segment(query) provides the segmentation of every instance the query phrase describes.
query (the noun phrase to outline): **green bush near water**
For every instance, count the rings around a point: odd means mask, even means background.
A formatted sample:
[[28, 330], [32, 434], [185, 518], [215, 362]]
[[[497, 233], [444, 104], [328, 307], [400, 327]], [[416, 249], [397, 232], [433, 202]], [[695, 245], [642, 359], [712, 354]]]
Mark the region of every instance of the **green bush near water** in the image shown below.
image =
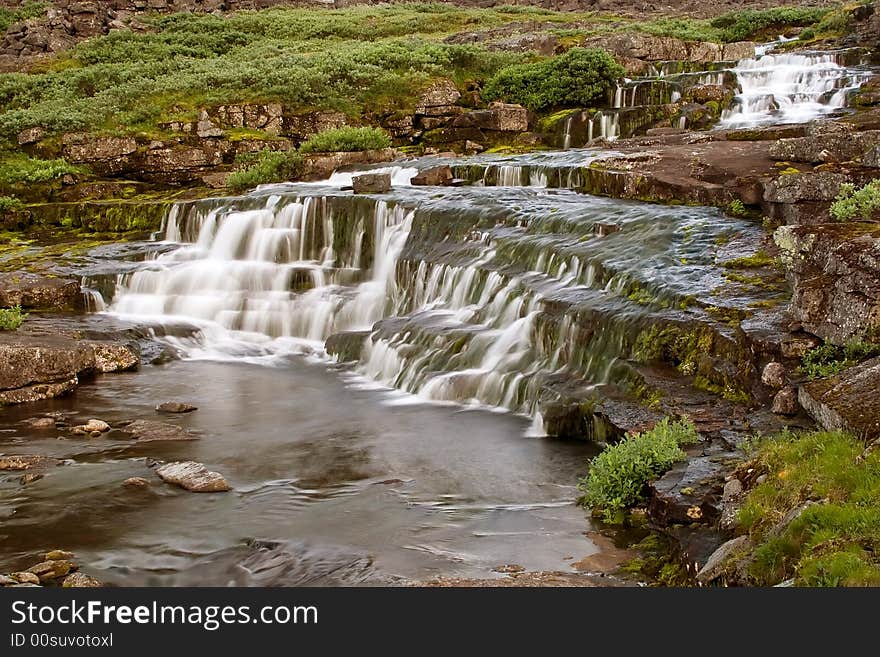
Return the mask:
[[11, 308], [5, 309], [0, 308], [0, 331], [13, 331], [18, 329], [27, 317], [27, 313], [23, 312], [20, 306], [16, 306]]
[[880, 356], [880, 344], [869, 343], [857, 340], [853, 340], [842, 346], [826, 343], [809, 351], [803, 356], [799, 372], [811, 379], [822, 378], [834, 375], [869, 358]]
[[588, 475], [580, 482], [578, 488], [584, 493], [583, 505], [600, 510], [606, 522], [613, 522], [623, 510], [636, 504], [645, 498], [645, 489], [647, 484], [664, 473], [686, 456], [680, 447], [698, 442], [699, 437], [693, 425], [687, 421], [672, 422], [667, 417], [650, 430], [629, 436], [617, 444], [607, 447], [591, 461]]
[[387, 133], [378, 128], [344, 126], [339, 128], [329, 129], [310, 138], [301, 144], [298, 150], [302, 153], [325, 152], [341, 152], [378, 150], [390, 147], [391, 141]]
[[499, 99], [521, 104], [534, 111], [542, 111], [550, 109], [568, 107], [586, 107], [604, 99], [605, 94], [616, 84], [617, 79], [623, 76], [624, 70], [606, 51], [599, 49], [572, 48], [563, 55], [540, 61], [506, 67], [500, 71], [486, 83], [483, 92], [484, 97], [489, 100]]

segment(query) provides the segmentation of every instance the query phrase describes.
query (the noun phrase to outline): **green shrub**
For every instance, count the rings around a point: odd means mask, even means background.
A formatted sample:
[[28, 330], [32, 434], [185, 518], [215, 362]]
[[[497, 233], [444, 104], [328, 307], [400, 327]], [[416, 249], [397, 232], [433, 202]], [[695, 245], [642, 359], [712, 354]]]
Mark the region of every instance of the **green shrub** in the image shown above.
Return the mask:
[[23, 204], [20, 199], [8, 196], [0, 196], [0, 214], [19, 210], [23, 208]]
[[880, 344], [867, 343], [857, 340], [852, 340], [842, 347], [828, 342], [807, 352], [802, 358], [799, 372], [811, 379], [828, 377], [838, 373], [867, 359], [880, 355]]
[[18, 329], [27, 317], [27, 313], [23, 313], [20, 306], [16, 306], [8, 309], [0, 309], [0, 330], [13, 331]]
[[740, 199], [734, 199], [728, 204], [727, 208], [727, 212], [730, 216], [737, 217], [745, 217], [748, 215], [748, 211], [743, 203]]
[[623, 69], [606, 51], [599, 49], [572, 48], [564, 54], [541, 61], [505, 67], [487, 82], [483, 91], [483, 96], [489, 100], [501, 99], [521, 104], [534, 111], [540, 111], [565, 107], [586, 107], [603, 100], [608, 91], [624, 73]]
[[650, 430], [630, 436], [618, 443], [605, 449], [591, 461], [588, 475], [579, 484], [579, 489], [584, 493], [583, 502], [586, 506], [601, 510], [606, 521], [611, 522], [620, 512], [644, 499], [646, 484], [666, 472], [676, 462], [686, 458], [681, 446], [698, 442], [699, 438], [693, 425], [689, 421], [670, 422], [667, 417]]
[[324, 152], [339, 152], [377, 150], [389, 147], [391, 143], [389, 135], [379, 128], [342, 126], [344, 127], [330, 129], [313, 136], [301, 144], [299, 149], [301, 153]]
[[730, 42], [747, 40], [753, 36], [771, 29], [779, 30], [788, 27], [803, 27], [812, 25], [822, 20], [830, 10], [826, 8], [800, 7], [778, 7], [760, 10], [746, 9], [726, 13], [712, 20], [710, 25], [721, 30], [723, 40]]
[[299, 154], [294, 151], [271, 151], [265, 150], [257, 153], [252, 153], [239, 159], [239, 163], [246, 164], [245, 168], [232, 173], [227, 182], [228, 187], [237, 190], [249, 189], [261, 184], [265, 184], [295, 180], [302, 175], [302, 159]]
[[836, 199], [832, 204], [830, 210], [832, 216], [839, 221], [854, 220], [870, 220], [880, 214], [880, 179], [875, 179], [858, 189], [853, 185], [848, 183], [841, 185], [839, 193]]

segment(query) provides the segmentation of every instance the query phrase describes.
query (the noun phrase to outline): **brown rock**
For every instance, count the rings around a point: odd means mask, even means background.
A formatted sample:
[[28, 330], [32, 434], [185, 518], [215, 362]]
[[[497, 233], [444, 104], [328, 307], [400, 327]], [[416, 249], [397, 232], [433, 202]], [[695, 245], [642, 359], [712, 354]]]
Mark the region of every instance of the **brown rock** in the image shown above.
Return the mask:
[[36, 127], [23, 130], [17, 134], [17, 140], [19, 145], [28, 145], [36, 143], [43, 139], [45, 135], [45, 130], [40, 127]]
[[769, 363], [763, 368], [761, 379], [763, 384], [773, 388], [782, 388], [786, 382], [786, 371], [785, 366], [778, 362], [773, 362]]
[[23, 421], [23, 424], [34, 430], [41, 430], [54, 429], [56, 426], [56, 419], [49, 417], [41, 417], [37, 418], [33, 418]]
[[780, 350], [783, 357], [800, 359], [809, 351], [821, 345], [823, 341], [815, 336], [804, 333], [790, 333], [785, 336], [782, 341], [780, 346]]
[[452, 184], [453, 179], [453, 174], [450, 166], [438, 166], [419, 171], [417, 175], [411, 178], [410, 183], [417, 186], [440, 186]]
[[391, 175], [388, 173], [367, 173], [353, 177], [352, 182], [354, 193], [358, 194], [367, 193], [384, 193], [391, 190]]
[[28, 571], [36, 575], [41, 583], [45, 584], [66, 576], [71, 572], [77, 570], [79, 566], [68, 560], [53, 560], [49, 561], [45, 561], [29, 568]]
[[877, 393], [880, 388], [880, 358], [874, 358], [854, 367], [849, 368], [834, 376], [810, 382], [800, 387], [798, 398], [801, 405], [817, 423], [827, 430], [845, 430], [865, 440], [872, 440], [880, 437], [880, 397]]
[[435, 80], [420, 96], [416, 105], [416, 114], [426, 114], [428, 108], [454, 105], [462, 97], [453, 81], [446, 78]]
[[191, 461], [184, 462], [171, 462], [160, 467], [156, 471], [160, 478], [169, 483], [174, 484], [193, 492], [220, 492], [229, 491], [231, 488], [223, 476], [217, 472], [209, 471], [203, 464]]
[[44, 556], [44, 561], [67, 560], [72, 560], [75, 555], [71, 552], [59, 549], [55, 549], [46, 553]]
[[64, 588], [83, 588], [102, 587], [103, 585], [100, 581], [81, 572], [70, 573], [63, 581], [62, 586]]
[[6, 307], [21, 306], [27, 309], [56, 310], [66, 310], [83, 308], [83, 301], [80, 283], [76, 280], [60, 278], [53, 278], [25, 272], [0, 273], [0, 307]]
[[43, 478], [45, 476], [41, 473], [26, 473], [19, 478], [19, 483], [24, 486], [30, 484]]
[[131, 347], [126, 344], [120, 343], [106, 343], [92, 342], [91, 345], [94, 353], [95, 367], [97, 371], [104, 373], [127, 371], [137, 369], [140, 363], [140, 359], [138, 353]]
[[53, 461], [53, 460], [47, 457], [39, 455], [11, 455], [9, 456], [0, 456], [0, 471], [21, 471], [45, 465]]
[[123, 432], [130, 434], [133, 439], [141, 442], [179, 440], [193, 440], [197, 437], [185, 430], [181, 427], [173, 424], [149, 420], [138, 420], [129, 424], [122, 429]]
[[27, 584], [40, 585], [40, 578], [32, 572], [24, 572], [16, 572], [10, 574], [10, 578], [20, 583]]
[[777, 392], [774, 397], [771, 409], [774, 414], [786, 416], [794, 416], [799, 412], [798, 395], [797, 389], [792, 386], [788, 386]]
[[123, 481], [123, 486], [131, 488], [147, 488], [151, 485], [149, 483], [146, 479], [139, 477], [132, 477]]
[[156, 411], [163, 413], [175, 414], [192, 412], [199, 409], [191, 404], [180, 402], [166, 402], [161, 404], [156, 407]]

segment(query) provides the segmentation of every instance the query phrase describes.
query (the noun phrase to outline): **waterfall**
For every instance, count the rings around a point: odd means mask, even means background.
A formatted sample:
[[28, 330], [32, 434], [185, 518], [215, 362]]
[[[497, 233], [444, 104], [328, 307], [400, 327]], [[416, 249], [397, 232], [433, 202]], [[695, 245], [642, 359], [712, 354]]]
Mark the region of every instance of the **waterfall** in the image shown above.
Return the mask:
[[[283, 200], [269, 195], [257, 209], [195, 205], [183, 226], [179, 209], [170, 211], [164, 239], [183, 239], [179, 249], [148, 262], [145, 269], [120, 277], [111, 311], [124, 316], [147, 318], [164, 324], [191, 320], [206, 330], [221, 333], [225, 339], [247, 342], [254, 335], [322, 341], [333, 332], [368, 328], [383, 315], [386, 299], [395, 295], [394, 267], [409, 231], [413, 211], [381, 201], [352, 205], [343, 215], [326, 197], [300, 197]], [[371, 272], [364, 272], [362, 262], [371, 261]], [[370, 255], [363, 252], [365, 243], [374, 245]], [[345, 240], [337, 239], [339, 231], [351, 235]]]
[[723, 112], [719, 128], [748, 127], [769, 124], [779, 124], [807, 122], [846, 106], [848, 93], [855, 89], [870, 77], [870, 73], [843, 64], [843, 56], [839, 53], [775, 54], [759, 49], [756, 58], [741, 60], [733, 70], [737, 77], [741, 91], [732, 107]]

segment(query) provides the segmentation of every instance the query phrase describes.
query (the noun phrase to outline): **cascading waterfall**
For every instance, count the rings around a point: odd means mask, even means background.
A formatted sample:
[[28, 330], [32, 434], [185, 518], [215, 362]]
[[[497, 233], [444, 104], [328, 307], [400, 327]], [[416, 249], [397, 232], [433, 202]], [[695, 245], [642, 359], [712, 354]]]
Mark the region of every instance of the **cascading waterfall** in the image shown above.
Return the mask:
[[[336, 217], [334, 204], [324, 197], [283, 198], [275, 194], [264, 198], [261, 207], [243, 210], [233, 206], [194, 205], [183, 223], [178, 206], [172, 210], [165, 225], [165, 240], [185, 242], [179, 249], [150, 261], [145, 269], [119, 278], [116, 300], [109, 309], [118, 314], [168, 322], [192, 321], [204, 332], [235, 346], [254, 341], [254, 336], [322, 341], [332, 332], [368, 328], [383, 315], [386, 299], [395, 297], [394, 265], [409, 231], [412, 211], [380, 202], [350, 209], [344, 217]], [[364, 248], [368, 239], [373, 246], [371, 275], [364, 279]], [[341, 228], [349, 233], [345, 240], [336, 234]]]
[[766, 48], [758, 50], [755, 58], [740, 61], [733, 70], [737, 77], [742, 92], [736, 97], [734, 106], [724, 111], [718, 128], [734, 128], [773, 124], [799, 123], [813, 120], [846, 106], [848, 95], [870, 77], [870, 73], [855, 67], [846, 67], [842, 53], [773, 54]]

